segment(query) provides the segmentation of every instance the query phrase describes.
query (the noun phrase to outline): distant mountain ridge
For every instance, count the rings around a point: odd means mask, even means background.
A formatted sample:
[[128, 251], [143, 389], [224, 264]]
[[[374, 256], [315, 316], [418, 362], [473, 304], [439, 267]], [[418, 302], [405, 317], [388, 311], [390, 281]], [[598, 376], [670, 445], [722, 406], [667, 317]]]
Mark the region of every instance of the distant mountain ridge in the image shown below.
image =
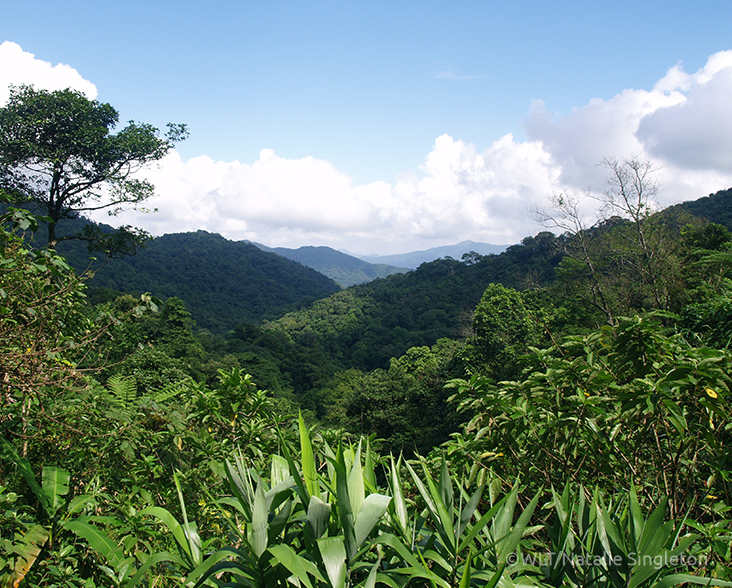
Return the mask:
[[305, 246], [295, 249], [281, 247], [271, 248], [261, 244], [251, 242], [264, 251], [272, 252], [314, 269], [332, 279], [344, 287], [365, 283], [397, 273], [409, 272], [409, 268], [393, 266], [381, 263], [370, 263], [359, 258], [336, 250], [326, 246]]
[[388, 255], [382, 256], [376, 255], [356, 256], [363, 260], [377, 264], [386, 264], [413, 269], [417, 269], [419, 265], [447, 257], [460, 260], [465, 253], [474, 252], [482, 255], [499, 254], [507, 249], [509, 245], [495, 245], [467, 240], [454, 245], [441, 246], [419, 251], [410, 252], [402, 254]]

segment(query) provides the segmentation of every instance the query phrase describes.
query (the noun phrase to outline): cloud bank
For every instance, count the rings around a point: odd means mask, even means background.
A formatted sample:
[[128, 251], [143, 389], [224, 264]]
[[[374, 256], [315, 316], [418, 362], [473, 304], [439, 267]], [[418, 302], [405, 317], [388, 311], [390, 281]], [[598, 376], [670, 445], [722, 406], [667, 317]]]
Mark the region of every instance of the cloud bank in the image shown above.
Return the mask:
[[[471, 239], [499, 244], [515, 243], [541, 229], [528, 211], [533, 206], [544, 206], [550, 193], [602, 188], [605, 172], [596, 165], [603, 157], [638, 157], [651, 160], [658, 168], [656, 178], [663, 186], [659, 198], [662, 205], [698, 198], [732, 185], [732, 50], [711, 55], [705, 66], [695, 73], [686, 73], [680, 63], [673, 67], [650, 89], [626, 89], [608, 99], [595, 99], [565, 115], [554, 115], [540, 99], [531, 104], [523, 122], [527, 141], [518, 141], [508, 134], [484, 149], [444, 134], [436, 139], [419, 170], [408, 170], [396, 181], [358, 185], [328, 162], [311, 157], [285, 159], [265, 147], [253, 163], [215, 161], [204, 155], [184, 161], [175, 151], [147, 174], [157, 187], [158, 196], [148, 204], [159, 209], [157, 214], [122, 213], [115, 221], [143, 227], [154, 234], [204, 229], [234, 239], [248, 239], [274, 246], [326, 245], [359, 253], [397, 253]], [[29, 83], [52, 89], [71, 85], [95, 97], [97, 89], [70, 67], [41, 62], [12, 43], [0, 44], [0, 93], [8, 83]]]

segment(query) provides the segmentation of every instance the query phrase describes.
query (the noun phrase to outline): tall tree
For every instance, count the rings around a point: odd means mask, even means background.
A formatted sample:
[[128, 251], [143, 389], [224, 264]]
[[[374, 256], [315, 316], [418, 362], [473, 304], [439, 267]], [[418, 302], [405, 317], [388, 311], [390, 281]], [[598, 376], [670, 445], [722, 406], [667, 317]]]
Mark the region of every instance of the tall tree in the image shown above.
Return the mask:
[[118, 123], [118, 113], [111, 105], [89, 99], [80, 92], [70, 89], [50, 92], [23, 85], [10, 88], [10, 98], [6, 106], [0, 109], [0, 188], [14, 203], [33, 202], [47, 215], [48, 245], [53, 248], [61, 239], [78, 238], [101, 244], [102, 249], [129, 250], [145, 233], [125, 226], [111, 237], [90, 228], [80, 234], [58, 237], [57, 225], [61, 220], [76, 218], [84, 212], [105, 209], [113, 216], [128, 206], [142, 211], [144, 202], [154, 194], [154, 186], [148, 181], [133, 176], [145, 166], [164, 157], [177, 141], [185, 139], [188, 133], [184, 124], [170, 124], [164, 137], [151, 125], [132, 121], [115, 135], [111, 132]]
[[[599, 196], [588, 190], [584, 197], [573, 194], [556, 194], [552, 196], [550, 210], [535, 210], [537, 219], [547, 227], [558, 228], [564, 232], [562, 243], [565, 256], [559, 271], [575, 294], [580, 296], [588, 305], [603, 312], [608, 324], [615, 325], [619, 315], [643, 309], [671, 309], [684, 287], [682, 274], [680, 229], [694, 219], [679, 212], [653, 213], [657, 206], [653, 199], [659, 191], [659, 186], [652, 176], [654, 169], [650, 162], [633, 158], [628, 160], [605, 159], [599, 164], [608, 171], [604, 191]], [[581, 208], [584, 198], [593, 198], [601, 203], [601, 219], [591, 226], [584, 222]]]

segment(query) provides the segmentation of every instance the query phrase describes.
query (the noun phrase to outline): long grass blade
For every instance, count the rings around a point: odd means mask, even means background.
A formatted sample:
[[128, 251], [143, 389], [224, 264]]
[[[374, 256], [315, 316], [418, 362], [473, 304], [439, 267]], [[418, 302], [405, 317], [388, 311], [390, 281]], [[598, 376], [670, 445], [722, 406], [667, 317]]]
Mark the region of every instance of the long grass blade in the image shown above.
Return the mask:
[[301, 452], [301, 463], [302, 473], [305, 483], [309, 495], [318, 495], [319, 493], [315, 460], [308, 430], [306, 426], [301, 412], [299, 412], [298, 420]]
[[122, 548], [117, 542], [112, 540], [102, 531], [95, 526], [84, 521], [74, 520], [63, 524], [64, 528], [71, 531], [78, 536], [87, 541], [93, 549], [107, 559], [112, 566], [116, 568], [123, 558], [123, 552]]

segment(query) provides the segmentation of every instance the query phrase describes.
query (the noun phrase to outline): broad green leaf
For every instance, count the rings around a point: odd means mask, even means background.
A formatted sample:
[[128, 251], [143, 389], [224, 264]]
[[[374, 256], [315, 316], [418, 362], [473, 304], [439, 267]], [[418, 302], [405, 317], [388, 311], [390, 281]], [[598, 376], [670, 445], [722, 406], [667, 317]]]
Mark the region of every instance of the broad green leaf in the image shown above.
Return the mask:
[[[477, 535], [482, 530], [490, 523], [495, 515], [502, 508], [507, 498], [506, 496], [500, 500], [475, 523], [469, 530], [467, 534], [462, 539], [457, 549], [457, 553], [461, 553], [463, 551], [470, 545]], [[495, 543], [498, 541], [494, 539]]]
[[270, 468], [271, 472], [270, 483], [273, 488], [282, 482], [288, 480], [291, 476], [287, 460], [281, 456], [276, 454], [272, 455]]
[[46, 512], [52, 517], [50, 513], [51, 504], [47, 496], [42, 487], [38, 484], [30, 464], [26, 458], [20, 456], [12, 445], [5, 438], [0, 436], [0, 458], [10, 462], [15, 463], [21, 473]]
[[464, 531], [471, 519], [482, 497], [485, 486], [484, 484], [480, 484], [473, 495], [470, 498], [461, 512], [460, 521], [460, 525], [458, 531], [458, 537], [462, 536]]
[[[649, 547], [648, 553], [644, 554], [640, 552], [636, 554], [636, 563], [633, 567], [632, 572], [632, 576], [628, 585], [630, 588], [634, 588], [658, 572], [664, 565], [657, 563], [655, 558], [658, 556], [660, 562], [671, 561], [672, 556], [672, 552], [662, 549], [661, 546], [666, 540], [670, 533], [658, 533], [665, 536], [658, 539], [659, 544]], [[669, 521], [664, 527], [673, 525], [673, 522]]]
[[179, 472], [174, 472], [174, 479], [184, 522], [181, 526], [186, 539], [186, 541], [191, 560], [192, 565], [199, 565], [202, 561], [201, 540], [196, 528], [196, 523], [188, 520], [186, 507], [178, 476]]
[[372, 455], [369, 439], [367, 437], [366, 444], [366, 450], [364, 462], [364, 480], [370, 491], [375, 493], [377, 484]]
[[377, 538], [376, 542], [380, 544], [387, 545], [393, 548], [401, 558], [408, 566], [404, 568], [398, 568], [395, 572], [407, 575], [410, 580], [421, 578], [428, 580], [432, 583], [438, 585], [442, 588], [452, 588], [448, 582], [431, 572], [425, 561], [419, 561], [411, 551], [395, 536], [388, 533], [384, 533]]
[[340, 525], [343, 531], [347, 555], [349, 562], [352, 562], [356, 555], [357, 550], [355, 534], [355, 523], [349, 493], [348, 483], [344, 453], [341, 445], [339, 445], [338, 450], [334, 464], [336, 475], [336, 490], [338, 517]]
[[432, 517], [434, 523], [446, 547], [453, 555], [456, 549], [452, 513], [448, 511], [444, 503], [440, 492], [430, 474], [424, 460], [420, 460], [422, 468], [429, 490], [425, 486], [423, 482], [412, 468], [408, 462], [406, 465], [422, 497], [425, 501]]
[[668, 409], [669, 413], [667, 417], [669, 421], [676, 429], [680, 435], [686, 435], [688, 428], [688, 424], [684, 415], [683, 410], [679, 405], [672, 401], [664, 398], [662, 401], [664, 405]]
[[[300, 502], [307, 507], [310, 501], [310, 495], [303, 481], [302, 476], [295, 463], [289, 450], [289, 446], [288, 442], [280, 429], [277, 428], [278, 439], [279, 439], [281, 450], [287, 462], [291, 474], [295, 482], [297, 494], [300, 499]], [[309, 443], [309, 436], [308, 438], [308, 445]]]
[[[456, 546], [456, 538], [454, 533], [452, 504], [446, 504], [443, 499], [443, 488], [438, 488], [433, 479], [427, 467], [426, 463], [422, 458], [421, 463], [423, 472], [439, 516], [439, 522], [435, 521], [442, 529], [441, 533], [446, 544], [454, 554]], [[448, 495], [452, 498], [452, 491], [451, 487]]]
[[[426, 549], [421, 552], [421, 557], [439, 566], [444, 570], [445, 574], [451, 574], [454, 570], [453, 565], [446, 560], [442, 555], [433, 549]], [[430, 569], [435, 570], [434, 566], [430, 566]]]
[[643, 532], [644, 522], [634, 484], [632, 484], [629, 492], [630, 522], [630, 544], [629, 546], [631, 551], [637, 553], [639, 542]]
[[173, 535], [177, 543], [182, 554], [188, 559], [190, 563], [193, 563], [193, 558], [186, 534], [183, 528], [169, 511], [161, 507], [153, 506], [142, 509], [139, 513], [140, 516], [151, 515], [155, 517], [168, 528]]
[[268, 537], [268, 544], [274, 544], [287, 525], [292, 509], [294, 501], [288, 499], [272, 519], [269, 524]]
[[68, 519], [72, 515], [80, 511], [88, 504], [96, 504], [95, 499], [90, 495], [82, 495], [76, 497], [70, 501], [68, 508], [64, 511], [64, 519]]
[[605, 509], [602, 503], [599, 492], [599, 488], [596, 486], [593, 495], [593, 507], [596, 512], [597, 536], [605, 552], [609, 557], [613, 557], [614, 554], [610, 544], [610, 540], [608, 536], [608, 526], [613, 533], [614, 528], [608, 512]]
[[333, 588], [344, 588], [346, 580], [346, 552], [344, 544], [344, 538], [340, 536], [317, 539], [317, 543], [328, 577]]
[[150, 556], [141, 566], [134, 576], [130, 579], [125, 588], [135, 588], [140, 582], [151, 567], [159, 563], [166, 562], [174, 562], [182, 567], [186, 564], [177, 556], [166, 551], [163, 551]]
[[92, 548], [108, 560], [115, 569], [124, 557], [122, 548], [117, 542], [112, 540], [102, 531], [95, 526], [83, 521], [77, 520], [73, 520], [64, 523], [62, 526], [66, 529], [71, 531], [78, 536], [86, 540]]
[[379, 558], [374, 564], [371, 569], [367, 578], [363, 585], [363, 588], [375, 588], [378, 570], [381, 562], [381, 558]]
[[319, 538], [326, 532], [331, 512], [331, 505], [323, 502], [316, 496], [311, 496], [307, 514], [307, 524], [311, 531], [315, 540]]
[[394, 511], [402, 532], [405, 534], [408, 532], [408, 514], [399, 473], [399, 467], [401, 463], [401, 456], [395, 466], [393, 456], [389, 456], [391, 464], [390, 473], [391, 489], [393, 497]]
[[50, 534], [49, 529], [39, 525], [34, 525], [27, 530], [23, 537], [23, 546], [18, 545], [14, 545], [13, 549], [16, 554], [20, 556], [15, 563], [13, 575], [7, 577], [7, 586], [17, 587], [22, 581], [35, 562]]
[[535, 528], [529, 528], [528, 524], [538, 502], [541, 493], [541, 489], [526, 507], [509, 534], [505, 539], [500, 542], [497, 551], [499, 561], [507, 561], [508, 555], [516, 550], [520, 541], [526, 532]]
[[356, 550], [360, 548], [367, 536], [385, 513], [391, 500], [391, 497], [378, 494], [370, 494], [364, 501], [355, 523], [355, 528]]
[[452, 481], [444, 453], [442, 456], [439, 483], [440, 494], [445, 505], [448, 509], [452, 509], [453, 505], [453, 498], [454, 498]]
[[61, 497], [67, 495], [69, 490], [70, 473], [66, 470], [53, 466], [44, 466], [42, 473], [42, 485], [43, 491], [47, 498], [50, 506], [51, 516], [58, 510], [62, 503]]
[[354, 518], [357, 518], [365, 497], [365, 493], [364, 478], [361, 463], [361, 442], [359, 441], [358, 447], [355, 453], [352, 466], [348, 478], [348, 486], [349, 496], [351, 503], [351, 508]]
[[[241, 551], [233, 547], [226, 547], [209, 555], [204, 559], [202, 563], [189, 573], [186, 577], [186, 586], [193, 586], [196, 581], [200, 578], [202, 579], [195, 585], [207, 585], [203, 580], [215, 574], [225, 571], [241, 570], [241, 565], [235, 560], [242, 560], [242, 555]], [[235, 561], [229, 561], [222, 564], [218, 563], [233, 557]]]
[[682, 585], [688, 583], [714, 587], [727, 588], [732, 587], [732, 582], [720, 580], [715, 578], [711, 578], [693, 575], [685, 573], [679, 573], [668, 575], [659, 579], [653, 584], [653, 588], [670, 588]]
[[277, 508], [291, 496], [291, 491], [296, 485], [292, 476], [288, 475], [286, 479], [282, 481], [265, 493], [267, 508], [270, 511]]
[[471, 583], [471, 572], [472, 554], [472, 550], [469, 550], [467, 558], [464, 567], [462, 576], [460, 580], [459, 588], [469, 588]]
[[[507, 497], [502, 507], [497, 513], [491, 525], [491, 534], [495, 542], [499, 542], [510, 533], [513, 522], [514, 513], [518, 495], [518, 483], [516, 483]], [[499, 551], [503, 551], [503, 546], [498, 548]]]
[[203, 561], [202, 545], [195, 521], [191, 521], [183, 525], [183, 530], [187, 539], [192, 558], [192, 565], [198, 565]]
[[504, 561], [499, 568], [493, 575], [489, 581], [485, 586], [485, 588], [494, 588], [498, 585], [507, 566], [507, 562]]
[[659, 550], [666, 542], [671, 533], [673, 524], [671, 522], [664, 524], [663, 521], [667, 509], [668, 499], [664, 498], [655, 510], [651, 514], [646, 521], [644, 526], [643, 531], [638, 543], [638, 555], [642, 556], [646, 555], [655, 556]]
[[426, 504], [429, 511], [435, 515], [437, 515], [437, 507], [425, 485], [416, 473], [411, 466], [410, 462], [405, 462], [405, 464], [413, 479], [413, 480]]
[[314, 577], [322, 582], [326, 582], [314, 563], [300, 556], [288, 545], [281, 544], [270, 547], [269, 551], [272, 555], [274, 560], [281, 564], [300, 581], [304, 583], [309, 588], [313, 588], [309, 575]]
[[268, 512], [265, 496], [261, 480], [257, 485], [253, 507], [252, 520], [249, 529], [249, 541], [253, 551], [258, 559], [266, 551], [268, 540], [267, 530]]
[[235, 460], [233, 465], [228, 459], [224, 463], [226, 475], [229, 483], [229, 487], [232, 493], [239, 503], [238, 509], [244, 512], [247, 519], [251, 521], [251, 505], [253, 492], [250, 481], [247, 476], [243, 460], [240, 455], [235, 455]]

